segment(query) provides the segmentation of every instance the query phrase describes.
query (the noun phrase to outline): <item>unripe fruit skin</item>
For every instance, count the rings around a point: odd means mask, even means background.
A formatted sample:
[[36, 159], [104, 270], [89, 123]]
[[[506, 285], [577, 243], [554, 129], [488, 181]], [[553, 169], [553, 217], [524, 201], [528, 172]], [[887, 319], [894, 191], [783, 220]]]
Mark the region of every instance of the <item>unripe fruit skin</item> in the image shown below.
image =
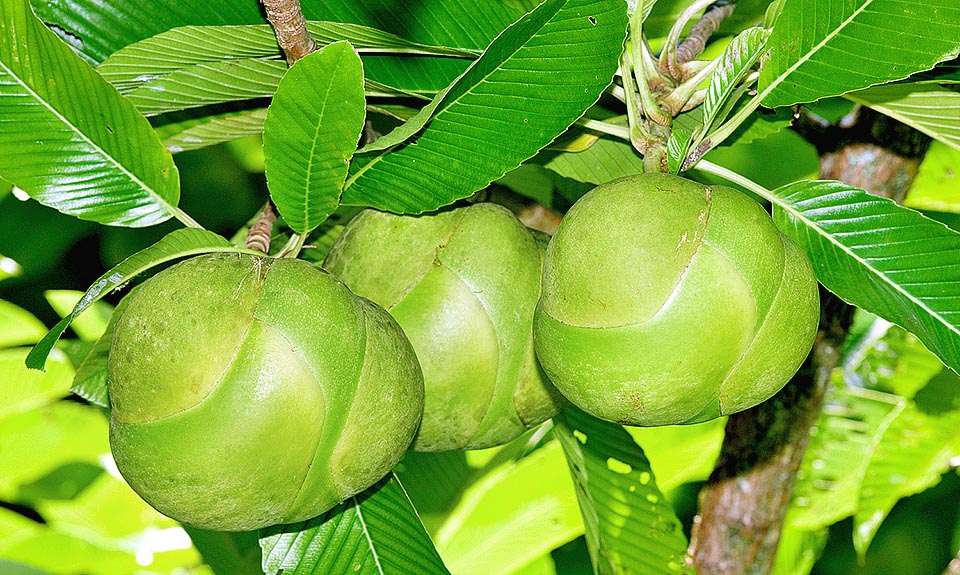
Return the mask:
[[536, 353], [555, 386], [574, 404], [600, 418], [625, 424], [647, 426], [700, 422], [747, 409], [771, 397], [793, 376], [812, 346], [819, 316], [819, 296], [815, 276], [803, 252], [777, 230], [766, 212], [754, 201], [733, 189], [720, 186], [708, 187], [671, 174], [643, 174], [609, 182], [590, 191], [570, 209], [548, 247], [544, 267], [543, 294], [535, 316]]
[[534, 355], [532, 337], [532, 319], [539, 293], [543, 247], [512, 213], [497, 204], [482, 203], [422, 216], [401, 216], [367, 209], [349, 223], [327, 256], [323, 265], [359, 294], [384, 306], [397, 319], [412, 343], [423, 368], [425, 384], [424, 416], [412, 449], [423, 451], [482, 448], [502, 444], [556, 414], [564, 400], [546, 379]]
[[304, 520], [320, 514], [379, 480], [397, 463], [412, 439], [422, 411], [422, 375], [412, 349], [399, 327], [382, 308], [355, 296], [331, 274], [300, 260], [221, 254], [191, 258], [158, 274], [136, 289], [116, 326], [108, 364], [111, 405], [110, 436], [112, 452], [123, 477], [149, 504], [176, 520], [204, 529], [238, 531]]

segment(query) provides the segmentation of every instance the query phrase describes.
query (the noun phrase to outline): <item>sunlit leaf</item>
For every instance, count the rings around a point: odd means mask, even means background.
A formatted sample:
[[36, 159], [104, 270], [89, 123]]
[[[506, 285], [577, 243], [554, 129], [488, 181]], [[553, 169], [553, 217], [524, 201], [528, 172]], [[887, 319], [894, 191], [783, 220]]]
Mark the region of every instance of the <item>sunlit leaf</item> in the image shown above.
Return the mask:
[[436, 534], [437, 547], [452, 572], [458, 575], [485, 575], [491, 573], [511, 573], [583, 533], [583, 528], [573, 487], [567, 474], [562, 450], [557, 442], [551, 442], [529, 455], [496, 469], [463, 490], [460, 502]]
[[916, 395], [913, 404], [908, 406], [891, 424], [883, 441], [878, 446], [865, 475], [859, 501], [859, 508], [854, 518], [854, 547], [863, 555], [883, 521], [898, 499], [921, 492], [938, 483], [941, 475], [951, 467], [951, 460], [960, 455], [960, 377], [949, 370], [945, 370]]
[[586, 531], [587, 542], [596, 573], [610, 574], [647, 573], [692, 573], [686, 562], [687, 541], [680, 522], [670, 504], [658, 488], [649, 463], [642, 450], [621, 426], [594, 418], [570, 406], [554, 419], [557, 436], [564, 450], [573, 477]]
[[604, 137], [599, 139], [586, 150], [579, 152], [559, 152], [545, 151], [535, 159], [538, 163], [542, 162], [545, 167], [564, 177], [596, 185], [621, 177], [637, 174], [643, 172], [643, 159], [627, 142]]
[[903, 204], [913, 208], [956, 213], [960, 212], [960, 151], [939, 142], [933, 142], [925, 155], [918, 172]]
[[210, 531], [184, 526], [194, 544], [202, 556], [205, 563], [210, 566], [216, 575], [262, 575], [262, 554], [259, 542], [258, 532], [230, 532]]
[[889, 426], [904, 409], [905, 400], [896, 396], [850, 387], [840, 384], [830, 388], [822, 411], [815, 425], [796, 480], [790, 517], [791, 524], [808, 531], [816, 531], [854, 514], [857, 510], [863, 479], [870, 461]]
[[[103, 335], [112, 314], [112, 306], [99, 300], [75, 318], [71, 326], [80, 339], [87, 341], [95, 341]], [[43, 295], [61, 318], [70, 314], [78, 302], [84, 296], [83, 292], [71, 290], [46, 290]]]
[[755, 27], [744, 31], [733, 39], [726, 47], [719, 61], [718, 67], [711, 77], [703, 105], [703, 129], [701, 136], [714, 124], [725, 119], [721, 113], [742, 81], [763, 53], [769, 32], [761, 28]]
[[310, 575], [320, 573], [354, 573], [358, 575], [449, 575], [402, 487], [391, 473], [370, 489], [350, 499], [321, 516], [303, 523], [266, 528], [261, 531], [261, 546], [263, 550], [263, 571], [268, 575]]
[[33, 15], [28, 0], [10, 0], [0, 4], [0, 117], [4, 117], [4, 129], [0, 131], [0, 176], [22, 189], [40, 202], [70, 215], [106, 224], [136, 227], [153, 225], [178, 214], [179, 186], [178, 172], [169, 153], [165, 150], [147, 121], [87, 64]]
[[348, 42], [336, 42], [302, 58], [284, 76], [272, 101], [265, 121], [263, 143], [267, 180], [271, 197], [285, 223], [297, 233], [306, 234], [316, 228], [337, 208], [351, 157], [356, 149], [365, 119], [362, 64], [359, 57]]
[[905, 328], [914, 334], [945, 363], [955, 369], [960, 369], [960, 234], [912, 210], [838, 182], [813, 181], [790, 184], [773, 191], [779, 207], [773, 211], [778, 226], [800, 245], [810, 258], [820, 282], [843, 299]]
[[846, 95], [852, 100], [893, 118], [955, 149], [960, 151], [960, 92], [935, 85], [892, 84], [880, 86]]
[[725, 430], [726, 418], [718, 418], [707, 422], [689, 425], [683, 425], [648, 427], [629, 427], [625, 428], [643, 450], [650, 463], [651, 468], [657, 480], [657, 484], [662, 491], [668, 492], [687, 482], [705, 481], [710, 475], [720, 452]]
[[937, 63], [957, 56], [960, 50], [960, 5], [953, 0], [852, 0], [838, 3], [819, 0], [786, 0], [769, 40], [770, 54], [761, 71], [759, 89], [764, 106], [775, 107], [808, 102], [904, 78], [914, 73], [931, 68]]
[[[125, 91], [156, 78], [175, 71], [206, 63], [240, 59], [280, 59], [282, 55], [271, 27], [264, 25], [243, 26], [192, 26], [176, 28], [126, 47], [114, 53], [98, 67], [98, 71], [119, 90]], [[339, 41], [347, 41], [361, 53], [392, 53], [441, 55], [474, 58], [479, 54], [473, 50], [428, 45], [409, 41], [387, 32], [363, 26], [336, 22], [307, 22], [307, 29], [321, 47]]]
[[547, 0], [535, 10], [500, 34], [449, 90], [437, 97], [442, 99], [430, 121], [412, 143], [389, 150], [353, 168], [341, 201], [350, 205], [368, 205], [392, 211], [417, 213], [438, 208], [467, 196], [511, 170], [545, 146], [591, 106], [609, 82], [622, 48], [626, 24], [625, 6], [620, 0]]
[[222, 237], [214, 233], [199, 229], [187, 228], [172, 232], [153, 245], [129, 257], [103, 275], [88, 289], [69, 315], [63, 318], [33, 349], [27, 358], [27, 366], [34, 369], [43, 369], [45, 361], [53, 346], [74, 319], [91, 305], [116, 289], [124, 285], [137, 275], [155, 266], [173, 260], [193, 255], [215, 252], [250, 252], [236, 247]]
[[98, 464], [101, 457], [109, 452], [107, 420], [99, 410], [73, 402], [58, 401], [45, 406], [22, 412], [0, 419], [0, 434], [4, 439], [0, 444], [0, 467], [5, 471], [0, 476], [0, 500], [15, 501], [21, 486], [36, 481], [65, 464], [80, 462]]
[[116, 306], [103, 333], [78, 366], [70, 390], [93, 404], [105, 408], [109, 408], [109, 395], [107, 381], [108, 357], [116, 324], [128, 304], [130, 295], [136, 291], [137, 287], [134, 287]]
[[32, 314], [22, 308], [4, 300], [0, 300], [0, 348], [11, 347], [36, 343], [46, 332], [46, 327]]
[[249, 136], [262, 134], [264, 120], [266, 116], [266, 108], [255, 108], [257, 109], [234, 112], [227, 112], [166, 124], [155, 129], [169, 152], [176, 153], [198, 149]]
[[53, 355], [48, 363], [48, 369], [45, 373], [29, 369], [23, 364], [28, 350], [21, 348], [0, 350], [0, 419], [14, 414], [36, 408], [68, 394], [70, 382], [73, 377], [74, 369], [64, 354], [58, 351]]

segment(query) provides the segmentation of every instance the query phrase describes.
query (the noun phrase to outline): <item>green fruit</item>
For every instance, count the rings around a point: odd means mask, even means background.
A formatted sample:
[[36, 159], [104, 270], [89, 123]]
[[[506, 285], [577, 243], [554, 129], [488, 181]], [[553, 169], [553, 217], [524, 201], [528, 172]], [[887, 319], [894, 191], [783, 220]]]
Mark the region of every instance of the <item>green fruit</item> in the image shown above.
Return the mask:
[[412, 349], [396, 322], [381, 308], [352, 294], [341, 282], [321, 269], [300, 260], [221, 254], [191, 258], [156, 275], [129, 296], [129, 304], [117, 323], [108, 362], [111, 446], [118, 468], [133, 489], [158, 510], [179, 521], [208, 530], [247, 530], [314, 517], [378, 481], [394, 466], [409, 445], [422, 411], [422, 376]]
[[425, 385], [424, 417], [412, 448], [423, 451], [482, 448], [502, 444], [557, 413], [562, 399], [545, 378], [535, 358], [532, 340], [533, 313], [540, 293], [540, 274], [543, 250], [535, 238], [508, 210], [493, 204], [483, 203], [419, 217], [396, 215], [368, 210], [360, 214], [345, 228], [323, 265], [359, 294], [385, 306], [400, 324], [412, 343], [423, 368]]
[[535, 318], [536, 352], [551, 380], [572, 403], [600, 418], [625, 424], [648, 426], [700, 422], [746, 409], [771, 397], [793, 376], [812, 346], [820, 313], [817, 282], [805, 254], [777, 230], [766, 212], [754, 201], [729, 187], [705, 186], [674, 175], [646, 174], [616, 180], [593, 189], [571, 208], [547, 248], [543, 274], [543, 293]]

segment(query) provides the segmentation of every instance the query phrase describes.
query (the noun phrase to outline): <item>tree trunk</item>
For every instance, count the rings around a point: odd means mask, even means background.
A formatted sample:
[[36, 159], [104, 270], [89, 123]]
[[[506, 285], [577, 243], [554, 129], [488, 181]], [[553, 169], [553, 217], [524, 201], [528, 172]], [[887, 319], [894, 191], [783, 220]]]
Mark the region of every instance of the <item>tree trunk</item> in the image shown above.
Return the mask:
[[[811, 354], [797, 374], [783, 390], [767, 402], [729, 417], [724, 443], [715, 469], [700, 495], [700, 511], [694, 521], [690, 553], [700, 575], [768, 574], [773, 571], [784, 518], [791, 499], [795, 478], [807, 445], [811, 426], [816, 422], [831, 373], [840, 360], [840, 351], [853, 315], [853, 308], [821, 288], [821, 316], [819, 332]], [[915, 176], [929, 139], [905, 126], [868, 110], [857, 109], [837, 125], [829, 125], [809, 116], [802, 116], [796, 129], [816, 146], [820, 155], [820, 176], [825, 179], [835, 179], [901, 203]]]

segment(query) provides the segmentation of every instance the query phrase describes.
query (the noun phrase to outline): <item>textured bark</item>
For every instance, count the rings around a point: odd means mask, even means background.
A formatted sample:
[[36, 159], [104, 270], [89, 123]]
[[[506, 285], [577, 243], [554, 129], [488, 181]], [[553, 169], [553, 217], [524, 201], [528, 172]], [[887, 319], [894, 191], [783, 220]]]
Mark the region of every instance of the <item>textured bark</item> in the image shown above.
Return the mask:
[[306, 23], [301, 11], [300, 0], [262, 0], [267, 18], [274, 30], [279, 45], [285, 53], [289, 65], [293, 65], [299, 59], [316, 50], [317, 46], [314, 40], [306, 30]]
[[277, 217], [273, 209], [272, 203], [268, 201], [259, 213], [255, 222], [250, 228], [247, 235], [245, 246], [250, 249], [254, 249], [262, 252], [265, 254], [269, 253], [270, 246], [273, 227]]
[[[783, 522], [792, 494], [795, 477], [808, 442], [810, 428], [815, 423], [831, 373], [840, 360], [840, 350], [852, 317], [853, 309], [825, 290], [821, 290], [821, 318], [819, 332], [811, 354], [792, 381], [772, 399], [750, 410], [730, 416], [720, 457], [713, 473], [700, 495], [700, 511], [694, 521], [690, 553], [700, 575], [770, 574], [773, 570]], [[816, 145], [820, 153], [821, 178], [840, 180], [878, 195], [902, 201], [913, 179], [929, 141], [885, 117], [858, 110], [838, 126], [831, 126], [806, 118], [798, 123], [798, 131]]]

